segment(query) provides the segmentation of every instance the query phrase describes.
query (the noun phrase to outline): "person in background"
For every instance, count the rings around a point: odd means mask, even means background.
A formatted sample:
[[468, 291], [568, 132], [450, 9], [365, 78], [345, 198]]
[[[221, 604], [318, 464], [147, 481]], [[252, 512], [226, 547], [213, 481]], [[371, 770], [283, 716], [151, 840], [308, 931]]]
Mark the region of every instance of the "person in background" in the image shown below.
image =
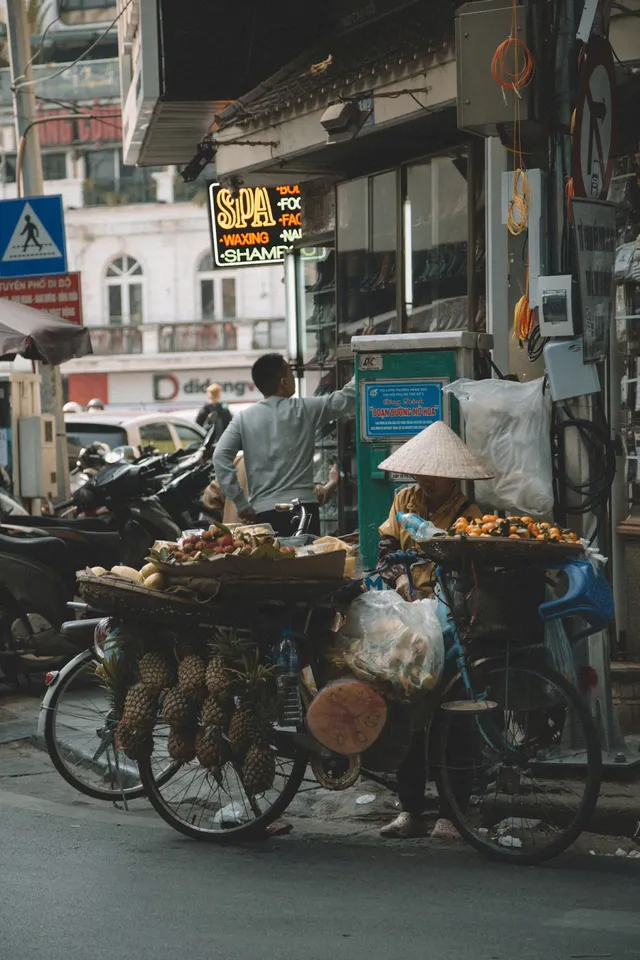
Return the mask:
[[[320, 534], [319, 506], [316, 497], [316, 485], [313, 478], [313, 462], [317, 430], [334, 420], [354, 415], [355, 409], [355, 383], [352, 379], [343, 389], [322, 396], [302, 398], [295, 397], [295, 380], [290, 366], [280, 353], [272, 353], [259, 357], [252, 369], [252, 379], [264, 398], [234, 417], [215, 450], [213, 461], [217, 480], [225, 497], [234, 502], [240, 519], [246, 522], [270, 523], [274, 530], [284, 537], [293, 533], [290, 514], [277, 512], [276, 504], [298, 499], [311, 515], [309, 533]], [[242, 490], [234, 463], [239, 450], [243, 451], [247, 482], [247, 494]]]
[[209, 385], [206, 392], [207, 396], [207, 401], [200, 410], [196, 418], [196, 423], [208, 431], [215, 426], [214, 438], [216, 442], [218, 441], [231, 422], [232, 416], [227, 404], [221, 402], [221, 388], [219, 384], [215, 383]]
[[[412, 536], [397, 519], [397, 513], [412, 513], [447, 531], [459, 517], [478, 518], [482, 512], [460, 489], [457, 481], [490, 479], [492, 475], [486, 466], [480, 463], [468, 448], [446, 424], [437, 421], [406, 443], [379, 465], [379, 469], [414, 477], [415, 483], [397, 490], [388, 518], [379, 528], [380, 536], [379, 556], [381, 561], [390, 553], [417, 548]], [[427, 777], [427, 746], [425, 729], [414, 730], [409, 750], [397, 771], [398, 794], [403, 812], [380, 831], [385, 838], [407, 838], [425, 835], [425, 827], [422, 818]], [[414, 591], [410, 591], [409, 578], [404, 565], [387, 567], [382, 577], [408, 601], [433, 596], [433, 563], [412, 569]], [[450, 818], [450, 812], [442, 802], [432, 836], [441, 839], [458, 839], [459, 835]], [[468, 802], [470, 790], [469, 778], [461, 771], [456, 793], [462, 806]], [[460, 771], [468, 770], [471, 766], [465, 755], [465, 745], [461, 744], [455, 748], [461, 758]]]
[[[239, 517], [234, 502], [225, 498], [217, 481], [213, 481], [206, 490], [203, 496], [203, 502], [208, 511], [215, 512], [220, 512], [220, 517], [223, 523], [228, 524], [237, 522]], [[323, 507], [336, 493], [340, 478], [340, 473], [337, 465], [333, 464], [329, 472], [329, 478], [326, 484], [317, 483], [315, 489], [315, 494], [318, 504]], [[243, 455], [241, 451], [234, 460], [234, 466], [239, 483], [246, 496], [247, 490], [247, 481]]]

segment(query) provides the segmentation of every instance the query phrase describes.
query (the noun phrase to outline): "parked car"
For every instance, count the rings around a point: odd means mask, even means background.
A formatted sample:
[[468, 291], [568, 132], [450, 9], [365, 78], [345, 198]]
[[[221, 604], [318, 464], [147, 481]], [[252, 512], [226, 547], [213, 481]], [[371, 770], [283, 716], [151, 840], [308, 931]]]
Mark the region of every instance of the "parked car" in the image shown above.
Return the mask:
[[122, 446], [130, 446], [138, 449], [150, 445], [154, 447], [161, 453], [170, 453], [179, 448], [187, 448], [193, 444], [200, 445], [205, 437], [205, 431], [192, 421], [172, 414], [152, 413], [140, 415], [133, 413], [99, 413], [65, 414], [65, 420], [68, 445], [70, 467], [75, 464], [81, 449], [95, 442], [106, 443], [111, 449]]

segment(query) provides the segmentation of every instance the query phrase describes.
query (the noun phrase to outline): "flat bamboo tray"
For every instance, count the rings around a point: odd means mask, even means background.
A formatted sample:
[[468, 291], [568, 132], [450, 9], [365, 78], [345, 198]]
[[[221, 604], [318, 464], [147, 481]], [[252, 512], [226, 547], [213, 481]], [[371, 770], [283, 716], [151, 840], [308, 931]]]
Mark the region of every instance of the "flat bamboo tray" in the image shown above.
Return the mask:
[[154, 590], [107, 575], [100, 577], [79, 573], [77, 579], [80, 596], [96, 610], [116, 616], [135, 618], [140, 617], [151, 617], [157, 619], [173, 618], [199, 612], [204, 604], [177, 596]]
[[215, 559], [189, 564], [158, 564], [172, 583], [188, 579], [199, 578], [224, 581], [246, 581], [254, 579], [266, 581], [337, 581], [344, 577], [346, 551], [339, 550], [311, 556], [276, 559], [260, 559], [242, 556], [222, 555]]
[[584, 556], [585, 552], [582, 543], [554, 543], [545, 541], [471, 537], [467, 538], [449, 537], [435, 537], [428, 540], [418, 542], [419, 552], [432, 561], [447, 566], [471, 562], [485, 566], [533, 565], [543, 567], [552, 567]]

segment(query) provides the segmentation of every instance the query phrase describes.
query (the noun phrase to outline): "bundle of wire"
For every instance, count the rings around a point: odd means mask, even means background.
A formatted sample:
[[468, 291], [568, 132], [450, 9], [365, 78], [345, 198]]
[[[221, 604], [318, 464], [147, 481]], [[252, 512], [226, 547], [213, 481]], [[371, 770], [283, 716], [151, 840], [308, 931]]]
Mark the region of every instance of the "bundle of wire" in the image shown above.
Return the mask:
[[529, 337], [535, 325], [535, 310], [531, 308], [529, 300], [528, 294], [524, 294], [518, 301], [514, 310], [514, 334], [516, 338], [521, 343], [525, 342]]

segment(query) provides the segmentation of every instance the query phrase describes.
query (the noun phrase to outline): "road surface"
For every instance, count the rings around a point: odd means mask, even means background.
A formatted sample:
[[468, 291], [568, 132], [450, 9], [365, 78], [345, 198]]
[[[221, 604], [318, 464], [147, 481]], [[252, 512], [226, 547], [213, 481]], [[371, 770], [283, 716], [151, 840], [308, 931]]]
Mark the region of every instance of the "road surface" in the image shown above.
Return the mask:
[[0, 861], [0, 956], [5, 960], [114, 960], [123, 956], [144, 960], [379, 960], [592, 960], [608, 957], [629, 960], [640, 958], [640, 862], [568, 854], [546, 867], [520, 868], [490, 864], [462, 845], [451, 848], [355, 841], [348, 836], [332, 841], [297, 828], [291, 836], [243, 847], [218, 847], [185, 840], [144, 809], [140, 815], [126, 815], [109, 806], [87, 803], [75, 794], [53, 800], [20, 792], [21, 783], [14, 780], [10, 789], [0, 789], [1, 856]]

